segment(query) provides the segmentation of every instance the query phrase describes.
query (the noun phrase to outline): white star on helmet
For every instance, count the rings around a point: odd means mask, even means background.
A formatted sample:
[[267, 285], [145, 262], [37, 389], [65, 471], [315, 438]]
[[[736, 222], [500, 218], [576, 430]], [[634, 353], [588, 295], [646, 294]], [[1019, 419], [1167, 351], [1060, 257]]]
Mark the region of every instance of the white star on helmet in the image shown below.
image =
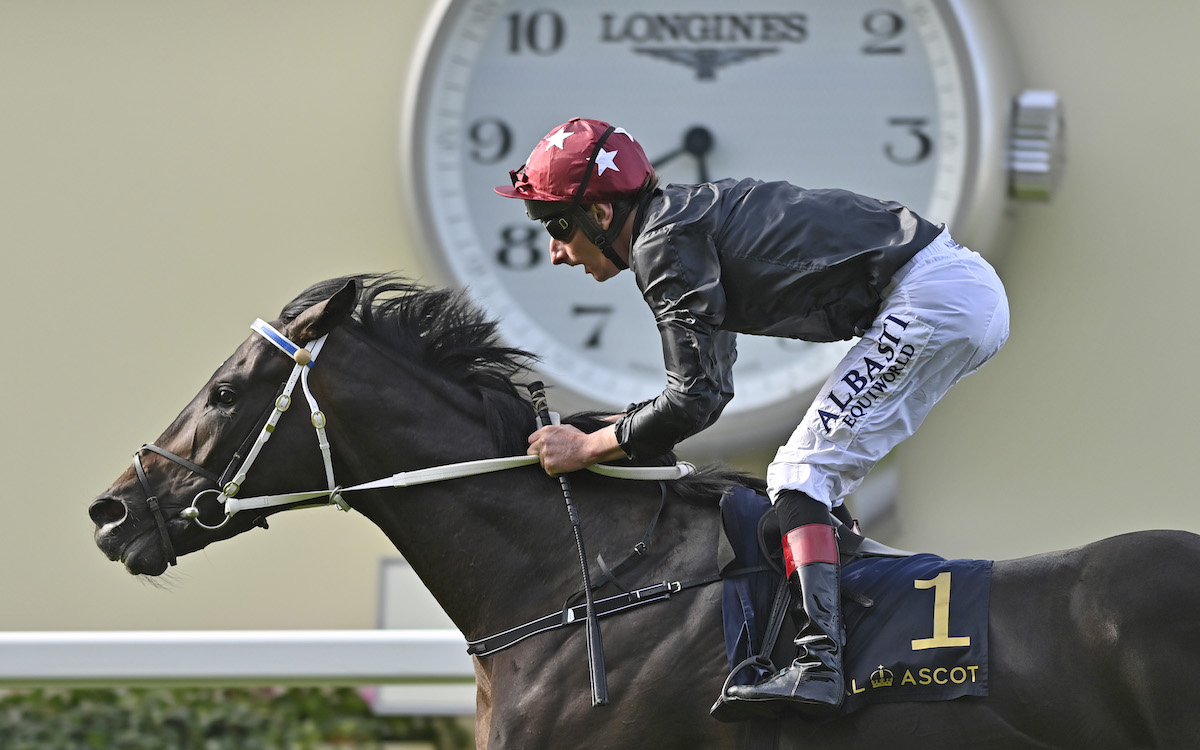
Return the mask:
[[601, 148], [596, 159], [596, 164], [598, 171], [597, 175], [602, 175], [606, 169], [611, 169], [618, 172], [621, 170], [615, 165], [614, 160], [619, 150], [607, 151]]
[[562, 150], [564, 149], [564, 142], [566, 138], [574, 134], [574, 132], [565, 131], [565, 126], [559, 128], [559, 130], [553, 134], [546, 137], [545, 140], [547, 143], [545, 150], [549, 150], [553, 145]]

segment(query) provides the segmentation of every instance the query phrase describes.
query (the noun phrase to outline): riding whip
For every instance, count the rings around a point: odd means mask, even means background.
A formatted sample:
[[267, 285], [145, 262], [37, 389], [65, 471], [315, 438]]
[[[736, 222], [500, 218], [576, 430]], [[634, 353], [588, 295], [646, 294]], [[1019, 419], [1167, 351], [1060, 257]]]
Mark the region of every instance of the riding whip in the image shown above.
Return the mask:
[[[565, 474], [558, 477], [576, 541], [582, 572], [586, 619], [586, 638], [593, 707], [608, 704], [608, 695], [603, 646], [593, 595], [588, 560], [583, 541], [578, 513], [575, 507], [570, 482]], [[546, 398], [545, 389], [542, 381], [535, 381], [527, 385], [537, 417], [539, 428], [552, 424]]]

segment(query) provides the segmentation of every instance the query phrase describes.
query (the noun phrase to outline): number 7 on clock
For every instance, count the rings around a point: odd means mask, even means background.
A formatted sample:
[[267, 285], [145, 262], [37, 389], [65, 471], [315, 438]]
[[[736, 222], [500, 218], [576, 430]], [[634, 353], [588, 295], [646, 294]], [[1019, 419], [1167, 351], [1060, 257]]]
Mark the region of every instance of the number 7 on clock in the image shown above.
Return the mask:
[[609, 319], [614, 311], [614, 307], [610, 305], [578, 305], [572, 305], [571, 312], [572, 316], [596, 316], [595, 325], [583, 343], [584, 348], [591, 349], [600, 348], [602, 334]]

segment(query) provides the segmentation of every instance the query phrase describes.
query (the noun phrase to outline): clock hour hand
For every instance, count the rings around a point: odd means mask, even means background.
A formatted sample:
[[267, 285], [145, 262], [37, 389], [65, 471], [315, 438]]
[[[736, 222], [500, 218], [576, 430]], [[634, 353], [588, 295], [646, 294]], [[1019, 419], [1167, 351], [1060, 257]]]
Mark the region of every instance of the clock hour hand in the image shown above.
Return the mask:
[[709, 129], [703, 126], [693, 126], [685, 132], [681, 146], [665, 154], [652, 162], [652, 166], [656, 169], [684, 154], [690, 154], [695, 157], [698, 167], [698, 182], [703, 183], [710, 181], [705, 158], [715, 142], [713, 136]]

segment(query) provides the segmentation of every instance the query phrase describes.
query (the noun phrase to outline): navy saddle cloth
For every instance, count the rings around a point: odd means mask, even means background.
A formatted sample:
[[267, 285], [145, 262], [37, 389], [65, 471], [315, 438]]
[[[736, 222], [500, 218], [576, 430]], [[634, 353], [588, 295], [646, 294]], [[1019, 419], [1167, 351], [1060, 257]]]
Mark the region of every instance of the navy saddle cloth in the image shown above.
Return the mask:
[[[988, 612], [991, 560], [950, 560], [931, 554], [919, 554], [907, 557], [852, 557], [842, 566], [843, 618], [847, 634], [844, 662], [846, 698], [842, 711], [847, 714], [871, 703], [948, 700], [964, 696], [986, 696], [988, 692]], [[721, 503], [725, 532], [718, 558], [723, 575], [723, 612], [727, 653], [731, 670], [762, 652], [769, 615], [781, 578], [778, 562], [770, 567], [759, 543], [759, 523], [770, 509], [769, 499], [745, 487], [726, 494]], [[787, 666], [795, 655], [794, 627], [787, 617], [772, 654], [764, 654], [775, 667]], [[732, 684], [749, 684], [761, 680], [772, 671], [759, 660], [732, 676]]]

